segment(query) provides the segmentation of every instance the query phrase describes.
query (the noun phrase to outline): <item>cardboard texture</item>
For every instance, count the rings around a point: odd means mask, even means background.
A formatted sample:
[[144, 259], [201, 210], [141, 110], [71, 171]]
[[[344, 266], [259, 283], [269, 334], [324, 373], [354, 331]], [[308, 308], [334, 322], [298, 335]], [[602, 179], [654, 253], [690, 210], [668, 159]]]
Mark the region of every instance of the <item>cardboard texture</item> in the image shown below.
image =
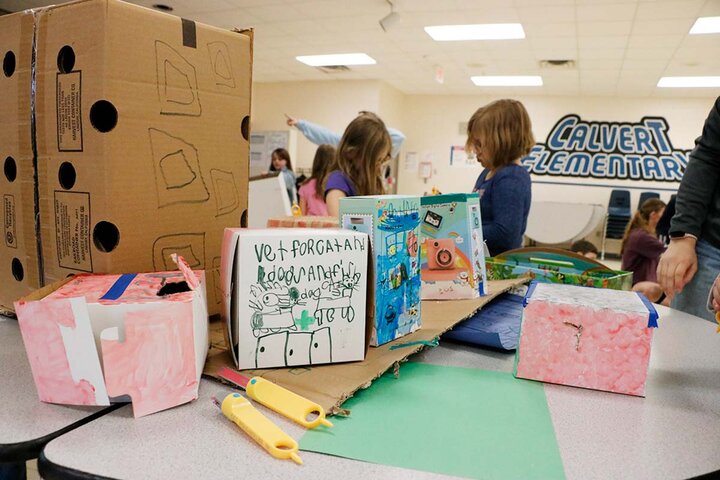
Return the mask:
[[419, 210], [420, 202], [418, 197], [410, 196], [389, 195], [385, 196], [364, 196], [341, 198], [340, 203], [340, 220], [342, 228], [369, 234], [371, 243], [374, 278], [370, 280], [374, 287], [374, 308], [369, 318], [374, 326], [370, 345], [378, 346], [408, 334], [420, 328], [421, 324], [419, 241]]
[[425, 196], [421, 198], [421, 262], [422, 298], [440, 300], [466, 298], [476, 298], [486, 293], [486, 282], [484, 245], [480, 207], [478, 193], [471, 194], [450, 194]]
[[193, 272], [180, 260], [181, 271], [141, 274], [112, 275], [82, 274], [59, 282], [15, 304], [20, 328], [40, 400], [51, 403], [79, 405], [108, 405], [113, 401], [125, 401], [126, 396], [131, 397], [135, 418], [185, 403], [197, 398], [200, 377], [208, 349], [207, 316], [204, 271]]
[[366, 322], [369, 242], [367, 234], [337, 229], [226, 229], [222, 252], [223, 315], [227, 322], [236, 364], [240, 369], [314, 365], [362, 360], [366, 350]]
[[644, 392], [650, 355], [653, 330], [657, 325], [657, 311], [640, 293], [533, 282], [528, 289], [521, 328], [519, 344], [516, 354], [515, 376], [522, 378], [639, 396], [644, 396]]
[[0, 16], [0, 55], [3, 61], [3, 70], [0, 74], [0, 146], [0, 160], [3, 164], [3, 174], [0, 178], [0, 196], [2, 203], [2, 217], [3, 227], [0, 245], [0, 311], [13, 311], [13, 301], [41, 286], [40, 267], [38, 261], [35, 216], [35, 190], [33, 156], [31, 137], [31, 72], [33, 25], [33, 14], [26, 12]]
[[115, 0], [85, 0], [40, 10], [37, 14], [37, 130], [39, 207], [45, 283], [53, 282], [72, 273], [93, 272], [161, 271], [170, 269], [168, 253], [176, 250], [193, 268], [207, 270], [209, 313], [220, 313], [219, 267], [223, 228], [240, 225], [247, 208], [252, 47], [252, 33], [229, 32]]
[[[478, 299], [457, 300], [452, 302], [432, 301], [423, 301], [423, 328], [393, 342], [369, 350], [364, 361], [344, 364], [264, 370], [248, 370], [240, 372], [247, 376], [261, 376], [278, 384], [321, 405], [329, 415], [350, 413], [342, 409], [341, 405], [358, 390], [367, 386], [391, 367], [397, 366], [411, 355], [421, 350], [459, 322], [471, 316], [497, 295], [508, 290], [514, 286], [524, 284], [528, 279], [515, 279], [510, 280], [490, 282], [488, 288], [491, 293]], [[236, 370], [235, 364], [224, 340], [224, 333], [221, 322], [212, 324], [211, 337], [212, 348], [205, 366], [204, 374], [219, 381], [217, 373], [223, 366]]]
[[632, 284], [632, 272], [610, 270], [604, 265], [596, 261], [570, 251], [548, 247], [528, 247], [509, 251], [497, 256], [485, 259], [488, 279], [497, 280], [527, 276], [541, 282], [586, 286], [619, 290], [631, 290]]
[[346, 403], [352, 414], [349, 418], [333, 418], [333, 428], [308, 430], [300, 440], [301, 449], [375, 463], [468, 478], [491, 479], [532, 479], [543, 480], [564, 478], [563, 466], [547, 402], [542, 385], [532, 382], [517, 381], [508, 373], [410, 362], [404, 365], [399, 378], [386, 374]]
[[302, 216], [298, 217], [290, 216], [285, 217], [275, 217], [267, 219], [267, 228], [338, 228], [340, 227], [338, 219], [334, 217], [314, 216]]

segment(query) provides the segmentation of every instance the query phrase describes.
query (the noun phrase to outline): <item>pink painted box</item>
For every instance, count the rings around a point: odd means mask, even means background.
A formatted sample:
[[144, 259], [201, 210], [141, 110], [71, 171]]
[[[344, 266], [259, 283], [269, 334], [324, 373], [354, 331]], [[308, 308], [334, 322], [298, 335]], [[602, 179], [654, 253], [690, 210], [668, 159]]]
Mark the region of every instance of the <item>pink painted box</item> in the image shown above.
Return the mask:
[[173, 256], [181, 271], [117, 275], [83, 274], [47, 287], [15, 303], [16, 313], [40, 400], [49, 403], [80, 405], [104, 405], [132, 400], [134, 416], [139, 417], [182, 404], [197, 398], [200, 379], [208, 349], [208, 318], [204, 272], [191, 270], [182, 258]]
[[516, 354], [515, 377], [638, 396], [644, 396], [653, 333], [658, 317], [656, 310], [644, 296], [635, 292], [532, 282], [526, 295], [519, 344]]

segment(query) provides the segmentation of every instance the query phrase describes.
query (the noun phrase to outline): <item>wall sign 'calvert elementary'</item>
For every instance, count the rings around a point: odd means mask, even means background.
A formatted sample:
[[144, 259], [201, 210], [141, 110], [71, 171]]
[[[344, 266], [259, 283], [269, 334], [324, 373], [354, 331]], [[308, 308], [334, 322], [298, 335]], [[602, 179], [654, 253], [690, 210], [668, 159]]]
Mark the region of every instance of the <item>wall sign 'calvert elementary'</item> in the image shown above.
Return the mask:
[[545, 143], [537, 143], [522, 162], [531, 174], [567, 177], [586, 177], [602, 179], [622, 179], [673, 182], [680, 181], [686, 167], [690, 150], [675, 149], [667, 134], [670, 127], [664, 117], [643, 117], [638, 123], [601, 122], [583, 120], [577, 114], [569, 114], [560, 119], [549, 133]]

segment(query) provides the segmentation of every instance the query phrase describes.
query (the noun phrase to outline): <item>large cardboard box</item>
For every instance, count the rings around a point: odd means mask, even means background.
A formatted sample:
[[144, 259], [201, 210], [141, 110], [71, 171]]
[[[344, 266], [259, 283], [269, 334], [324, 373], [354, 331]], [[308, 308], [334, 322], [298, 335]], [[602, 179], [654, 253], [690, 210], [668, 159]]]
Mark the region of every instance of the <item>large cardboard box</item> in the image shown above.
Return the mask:
[[516, 354], [515, 376], [523, 378], [639, 396], [643, 396], [650, 357], [653, 330], [657, 325], [658, 314], [652, 304], [640, 293], [615, 290], [533, 282], [527, 292], [519, 342]]
[[139, 417], [197, 399], [200, 378], [208, 349], [208, 321], [204, 277], [204, 271], [194, 272], [181, 259], [177, 259], [181, 271], [118, 275], [82, 274], [47, 287], [16, 303], [18, 320], [40, 400], [52, 403], [82, 405], [108, 405], [114, 400], [125, 401], [125, 396], [132, 398], [134, 415]]
[[420, 272], [419, 251], [420, 198], [413, 196], [388, 195], [386, 196], [364, 196], [343, 198], [340, 202], [340, 221], [343, 228], [368, 234], [371, 242], [374, 275], [372, 279], [374, 291], [374, 308], [371, 314], [373, 325], [371, 345], [378, 346], [413, 332], [421, 326]]
[[0, 54], [3, 64], [0, 82], [0, 160], [3, 164], [3, 173], [0, 177], [0, 195], [2, 203], [2, 238], [0, 244], [0, 310], [13, 310], [13, 301], [41, 286], [35, 219], [35, 191], [33, 157], [31, 137], [31, 73], [33, 26], [33, 15], [29, 12], [22, 12], [0, 17]]
[[366, 320], [369, 240], [366, 234], [336, 229], [273, 228], [269, 229], [226, 229], [224, 238], [222, 275], [224, 298], [224, 315], [231, 342], [231, 351], [239, 369], [314, 365], [364, 360], [367, 345]]
[[426, 196], [421, 198], [421, 264], [422, 298], [441, 300], [447, 299], [476, 298], [487, 293], [487, 285], [481, 215], [478, 194], [451, 194]]
[[168, 252], [177, 251], [194, 268], [207, 270], [209, 313], [219, 313], [220, 300], [219, 281], [220, 251], [224, 227], [239, 226], [247, 208], [252, 41], [252, 34], [226, 31], [115, 0], [85, 0], [44, 9], [37, 14], [37, 127], [39, 208], [45, 281], [51, 282], [76, 272], [168, 271]]

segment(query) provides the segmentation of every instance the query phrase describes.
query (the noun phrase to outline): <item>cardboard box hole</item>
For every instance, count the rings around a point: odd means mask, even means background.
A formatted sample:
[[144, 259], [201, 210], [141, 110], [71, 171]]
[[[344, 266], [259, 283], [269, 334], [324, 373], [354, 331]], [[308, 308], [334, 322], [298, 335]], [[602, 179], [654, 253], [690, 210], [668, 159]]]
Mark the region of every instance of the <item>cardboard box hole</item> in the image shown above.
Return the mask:
[[241, 131], [243, 138], [247, 141], [249, 141], [250, 121], [249, 116], [245, 116], [242, 121], [241, 124]]
[[117, 110], [112, 103], [106, 100], [99, 100], [93, 104], [90, 110], [90, 121], [92, 126], [97, 130], [105, 134], [115, 128], [118, 120], [118, 114]]
[[59, 168], [58, 175], [58, 179], [60, 184], [63, 189], [68, 190], [72, 189], [76, 181], [76, 172], [73, 165], [68, 162], [63, 162]]
[[17, 172], [17, 168], [15, 160], [9, 156], [5, 159], [4, 166], [4, 174], [8, 181], [12, 183], [16, 178]]
[[98, 250], [105, 252], [110, 252], [114, 250], [119, 243], [119, 230], [113, 223], [105, 221], [100, 221], [95, 226], [93, 230], [93, 242]]
[[159, 296], [165, 296], [190, 291], [190, 288], [185, 280], [180, 282], [171, 282], [164, 285], [162, 287], [157, 294]]
[[15, 55], [12, 51], [8, 51], [5, 55], [3, 61], [3, 72], [6, 77], [11, 77], [15, 71], [16, 63]]
[[57, 63], [58, 69], [60, 73], [68, 73], [72, 72], [74, 67], [75, 61], [75, 54], [73, 49], [68, 45], [64, 45], [60, 50], [57, 57]]
[[19, 282], [23, 281], [24, 275], [24, 269], [22, 264], [20, 260], [16, 258], [13, 258], [11, 266], [13, 277]]

